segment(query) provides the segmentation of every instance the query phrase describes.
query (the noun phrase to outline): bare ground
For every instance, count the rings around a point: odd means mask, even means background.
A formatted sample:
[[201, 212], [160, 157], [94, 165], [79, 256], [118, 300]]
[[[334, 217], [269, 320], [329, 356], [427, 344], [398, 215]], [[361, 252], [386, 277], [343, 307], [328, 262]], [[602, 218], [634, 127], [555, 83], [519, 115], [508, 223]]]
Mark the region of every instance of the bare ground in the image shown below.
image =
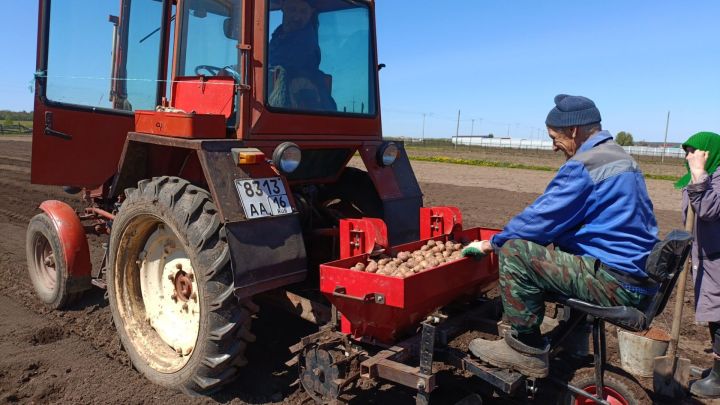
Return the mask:
[[[56, 187], [29, 185], [30, 145], [29, 138], [0, 139], [0, 298], [0, 403], [219, 403], [257, 404], [280, 403], [311, 403], [306, 395], [294, 384], [296, 373], [282, 364], [290, 358], [287, 347], [312, 330], [307, 323], [264, 309], [252, 326], [259, 339], [247, 352], [251, 366], [244, 369], [236, 383], [212, 397], [192, 398], [151, 384], [132, 368], [116, 336], [103, 291], [96, 290], [86, 296], [75, 308], [65, 312], [51, 312], [44, 308], [35, 297], [26, 270], [25, 243], [26, 224], [37, 211], [36, 207], [45, 199], [59, 199], [78, 206], [75, 198], [64, 194]], [[426, 205], [457, 205], [462, 209], [466, 226], [500, 227], [541, 193], [550, 173], [516, 170], [505, 170], [434, 164], [415, 162], [414, 167], [424, 192]], [[704, 368], [709, 364], [707, 331], [693, 324], [692, 289], [688, 288], [680, 353]], [[652, 182], [648, 183], [655, 204], [662, 233], [681, 226], [676, 205], [678, 200], [666, 182]], [[410, 392], [382, 383], [359, 394], [354, 403], [415, 403]], [[473, 384], [448, 377], [441, 380], [441, 387], [434, 399], [439, 403], [452, 403], [461, 393], [472, 390]], [[662, 326], [670, 325], [671, 317], [668, 310], [657, 321]], [[610, 337], [611, 360], [617, 360], [615, 340]], [[93, 240], [91, 244], [96, 253], [102, 240]]]

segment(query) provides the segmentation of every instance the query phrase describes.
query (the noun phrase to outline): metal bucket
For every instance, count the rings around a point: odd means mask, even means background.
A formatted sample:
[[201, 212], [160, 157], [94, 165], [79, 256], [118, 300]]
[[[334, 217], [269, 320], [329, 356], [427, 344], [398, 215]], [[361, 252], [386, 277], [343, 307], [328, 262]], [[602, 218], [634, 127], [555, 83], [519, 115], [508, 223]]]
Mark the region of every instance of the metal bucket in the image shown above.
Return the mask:
[[670, 336], [663, 330], [652, 326], [648, 331], [637, 333], [630, 332], [618, 328], [617, 332], [620, 358], [622, 369], [634, 375], [645, 377], [653, 377], [653, 364], [654, 358], [665, 355], [670, 341]]

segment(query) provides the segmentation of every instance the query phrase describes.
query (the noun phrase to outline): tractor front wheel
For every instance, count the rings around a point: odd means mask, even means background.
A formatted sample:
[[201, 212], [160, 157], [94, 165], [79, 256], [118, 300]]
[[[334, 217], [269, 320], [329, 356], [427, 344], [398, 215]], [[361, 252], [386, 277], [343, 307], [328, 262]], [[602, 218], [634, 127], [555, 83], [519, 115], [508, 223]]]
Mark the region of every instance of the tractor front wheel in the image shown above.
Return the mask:
[[249, 331], [252, 313], [255, 308], [252, 302], [238, 302], [233, 293], [234, 288], [229, 249], [216, 208], [208, 192], [176, 177], [160, 177], [139, 182], [137, 189], [126, 190], [126, 197], [114, 221], [110, 243], [110, 260], [107, 275], [108, 290], [113, 319], [121, 340], [135, 367], [149, 379], [157, 384], [191, 393], [207, 393], [230, 381], [235, 375], [238, 368], [246, 363], [244, 355], [246, 344], [255, 338]]
[[71, 291], [71, 277], [67, 266], [61, 241], [56, 228], [49, 216], [41, 212], [31, 219], [28, 226], [26, 241], [26, 249], [29, 275], [38, 297], [49, 307], [53, 309], [64, 309], [74, 302], [82, 293], [81, 291]]

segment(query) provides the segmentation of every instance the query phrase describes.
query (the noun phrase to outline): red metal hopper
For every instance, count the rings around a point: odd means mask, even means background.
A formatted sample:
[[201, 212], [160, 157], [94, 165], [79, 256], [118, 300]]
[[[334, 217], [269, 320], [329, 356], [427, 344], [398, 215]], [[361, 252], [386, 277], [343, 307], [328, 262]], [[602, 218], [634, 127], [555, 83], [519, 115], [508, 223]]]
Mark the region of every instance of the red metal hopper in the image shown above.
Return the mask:
[[[341, 331], [357, 338], [373, 339], [385, 343], [391, 343], [411, 331], [433, 311], [463, 296], [477, 294], [493, 287], [498, 278], [498, 265], [496, 256], [492, 254], [481, 259], [465, 258], [404, 278], [399, 278], [351, 270], [352, 266], [359, 262], [367, 263], [369, 254], [356, 256], [320, 265], [320, 289], [342, 314]], [[433, 238], [441, 241], [453, 240], [463, 242], [487, 239], [500, 231], [484, 228], [474, 228], [454, 233], [450, 236], [444, 235]], [[415, 251], [427, 242], [426, 239], [390, 248], [388, 254], [393, 256], [402, 251]]]

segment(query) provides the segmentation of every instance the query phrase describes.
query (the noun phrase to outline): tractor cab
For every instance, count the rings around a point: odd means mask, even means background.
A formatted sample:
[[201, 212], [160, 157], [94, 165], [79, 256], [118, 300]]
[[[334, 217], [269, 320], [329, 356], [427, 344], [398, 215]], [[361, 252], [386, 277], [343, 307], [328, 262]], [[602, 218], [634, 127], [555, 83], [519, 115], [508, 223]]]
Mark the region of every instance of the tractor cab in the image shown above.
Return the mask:
[[[242, 140], [270, 155], [280, 142], [317, 142], [308, 150], [334, 150], [327, 159], [339, 162], [334, 169], [304, 177], [334, 178], [364, 141], [381, 141], [373, 1], [355, 0], [109, 0], [97, 1], [40, 0], [39, 23], [35, 137], [33, 147], [34, 162], [53, 160], [67, 169], [62, 173], [34, 163], [31, 177], [35, 183], [95, 188], [112, 180], [129, 131], [134, 131], [189, 138]], [[188, 124], [161, 113], [193, 114]], [[143, 128], [138, 128], [138, 115], [144, 120]], [[177, 125], [191, 128], [177, 133]], [[103, 154], [91, 153], [102, 148]]]

